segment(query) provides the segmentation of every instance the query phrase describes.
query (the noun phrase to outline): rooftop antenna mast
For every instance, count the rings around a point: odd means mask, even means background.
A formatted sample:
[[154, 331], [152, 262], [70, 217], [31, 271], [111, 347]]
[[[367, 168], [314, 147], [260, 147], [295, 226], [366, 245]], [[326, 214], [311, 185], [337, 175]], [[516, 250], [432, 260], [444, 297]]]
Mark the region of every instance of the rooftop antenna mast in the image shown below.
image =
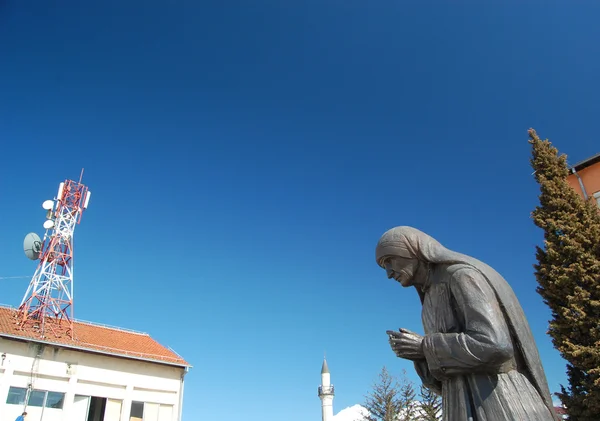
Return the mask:
[[25, 237], [24, 244], [25, 253], [28, 258], [39, 262], [18, 310], [17, 324], [21, 330], [33, 330], [43, 339], [50, 333], [59, 338], [64, 332], [73, 339], [73, 290], [74, 268], [73, 264], [74, 248], [73, 236], [76, 225], [80, 223], [83, 211], [88, 207], [91, 193], [87, 187], [81, 183], [82, 171], [79, 182], [68, 180], [60, 183], [57, 195], [54, 199], [43, 202], [42, 207], [47, 211], [46, 220], [43, 225], [46, 231], [42, 241], [36, 233], [30, 233]]

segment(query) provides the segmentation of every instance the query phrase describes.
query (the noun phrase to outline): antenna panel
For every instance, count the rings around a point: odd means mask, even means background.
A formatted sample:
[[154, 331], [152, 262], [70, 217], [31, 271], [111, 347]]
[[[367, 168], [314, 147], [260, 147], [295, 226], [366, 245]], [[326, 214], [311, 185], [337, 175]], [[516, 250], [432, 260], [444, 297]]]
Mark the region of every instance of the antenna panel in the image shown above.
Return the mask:
[[57, 198], [57, 200], [61, 200], [65, 182], [61, 182], [63, 183], [60, 183]]

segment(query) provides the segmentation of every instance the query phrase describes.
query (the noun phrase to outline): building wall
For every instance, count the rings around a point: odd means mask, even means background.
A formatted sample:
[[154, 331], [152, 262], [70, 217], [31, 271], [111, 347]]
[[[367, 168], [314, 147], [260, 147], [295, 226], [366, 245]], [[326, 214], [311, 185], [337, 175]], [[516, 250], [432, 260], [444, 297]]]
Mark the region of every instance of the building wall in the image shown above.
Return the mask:
[[178, 421], [180, 397], [183, 386], [182, 377], [184, 373], [184, 368], [59, 348], [48, 345], [41, 348], [38, 344], [0, 338], [0, 421], [12, 421], [23, 412], [23, 405], [7, 404], [7, 397], [11, 386], [25, 388], [31, 383], [33, 390], [65, 393], [63, 409], [27, 406], [28, 421], [38, 420], [49, 421], [87, 421], [87, 409], [90, 396], [107, 398], [104, 418], [92, 421], [130, 421], [132, 402], [138, 407], [143, 403], [144, 418], [131, 418], [131, 421]]
[[[594, 193], [600, 193], [600, 162], [599, 162], [581, 170], [577, 172], [583, 183], [589, 198], [590, 197], [594, 197]], [[581, 197], [584, 197], [578, 178], [575, 174], [570, 174], [567, 180], [572, 188], [576, 190]]]

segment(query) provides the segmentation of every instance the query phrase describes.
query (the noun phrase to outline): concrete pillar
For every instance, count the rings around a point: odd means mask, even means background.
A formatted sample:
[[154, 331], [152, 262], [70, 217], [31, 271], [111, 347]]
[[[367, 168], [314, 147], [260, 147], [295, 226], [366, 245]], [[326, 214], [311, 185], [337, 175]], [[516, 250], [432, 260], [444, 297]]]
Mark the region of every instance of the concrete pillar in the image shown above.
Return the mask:
[[[63, 410], [64, 416], [68, 419], [70, 419], [73, 408], [76, 388], [78, 379], [76, 374], [71, 374], [68, 384], [66, 393], [65, 394], [65, 398], [63, 406]], [[66, 369], [70, 371], [69, 367]]]
[[8, 357], [6, 357], [3, 364], [0, 368], [0, 414], [5, 413], [6, 409], [6, 401], [11, 383], [14, 370], [10, 365]]
[[121, 414], [121, 420], [129, 420], [130, 416], [132, 399], [133, 393], [133, 385], [130, 384], [126, 386], [125, 392], [125, 396], [123, 400]]

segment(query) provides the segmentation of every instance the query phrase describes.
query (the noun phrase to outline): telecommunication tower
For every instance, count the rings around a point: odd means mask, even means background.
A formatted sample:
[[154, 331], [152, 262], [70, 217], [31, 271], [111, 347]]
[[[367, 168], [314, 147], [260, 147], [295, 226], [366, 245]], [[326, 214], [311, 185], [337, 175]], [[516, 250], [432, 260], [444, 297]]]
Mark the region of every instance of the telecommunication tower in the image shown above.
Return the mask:
[[58, 338], [65, 334], [73, 338], [73, 291], [74, 269], [73, 261], [74, 243], [73, 238], [75, 226], [80, 223], [83, 211], [88, 207], [91, 193], [87, 187], [81, 183], [81, 176], [79, 182], [67, 180], [59, 184], [58, 195], [52, 200], [47, 200], [41, 205], [47, 212], [43, 226], [46, 230], [42, 241], [37, 234], [31, 233], [26, 236], [24, 242], [25, 255], [32, 260], [40, 260], [17, 312], [17, 324], [21, 330], [33, 330], [43, 338], [51, 334]]

